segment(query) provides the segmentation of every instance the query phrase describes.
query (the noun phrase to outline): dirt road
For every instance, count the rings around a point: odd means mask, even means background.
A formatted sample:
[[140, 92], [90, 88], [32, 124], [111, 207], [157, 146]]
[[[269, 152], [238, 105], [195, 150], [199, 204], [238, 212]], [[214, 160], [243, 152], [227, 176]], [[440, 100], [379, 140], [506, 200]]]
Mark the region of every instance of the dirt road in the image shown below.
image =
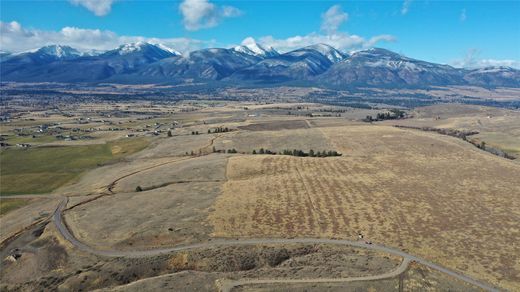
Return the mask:
[[266, 244], [293, 244], [297, 243], [304, 244], [324, 244], [343, 245], [369, 249], [384, 252], [402, 257], [404, 261], [414, 261], [433, 269], [449, 275], [460, 280], [481, 288], [488, 291], [499, 291], [498, 289], [488, 284], [443, 267], [427, 260], [417, 257], [396, 249], [377, 244], [369, 244], [359, 241], [319, 238], [293, 238], [289, 239], [281, 238], [231, 239], [220, 239], [199, 243], [168, 248], [133, 251], [99, 250], [93, 248], [81, 242], [74, 237], [63, 220], [62, 213], [66, 207], [67, 201], [66, 198], [60, 202], [53, 215], [53, 220], [61, 235], [77, 248], [83, 251], [102, 256], [113, 257], [127, 257], [132, 258], [154, 256], [174, 252], [200, 248], [207, 248], [221, 246], [253, 245]]
[[275, 279], [277, 278], [269, 279], [243, 279], [234, 281], [232, 280], [224, 280], [220, 281], [220, 290], [223, 292], [229, 292], [234, 288], [240, 286], [246, 285], [261, 284], [274, 284], [278, 283], [282, 284], [301, 283], [324, 283], [345, 282], [368, 281], [379, 280], [391, 278], [396, 277], [405, 272], [409, 265], [411, 261], [405, 257], [400, 265], [395, 269], [385, 273], [377, 275], [359, 277], [337, 278], [323, 278], [301, 279]]

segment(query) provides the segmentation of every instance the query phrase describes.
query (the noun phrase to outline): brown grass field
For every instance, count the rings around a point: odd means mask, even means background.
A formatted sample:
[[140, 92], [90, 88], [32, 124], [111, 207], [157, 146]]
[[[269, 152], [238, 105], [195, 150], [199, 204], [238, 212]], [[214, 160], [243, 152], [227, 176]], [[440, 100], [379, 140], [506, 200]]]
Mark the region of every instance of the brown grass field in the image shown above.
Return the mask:
[[[119, 291], [139, 291], [169, 288], [179, 291], [216, 289], [216, 279], [263, 278], [307, 278], [381, 273], [397, 265], [400, 260], [392, 256], [352, 248], [317, 245], [284, 245], [221, 247], [186, 251], [145, 258], [107, 258], [83, 252], [64, 239], [50, 221], [39, 234], [35, 224], [51, 216], [64, 195], [69, 201], [63, 219], [78, 241], [98, 249], [134, 251], [211, 241], [218, 239], [311, 237], [355, 239], [360, 231], [372, 242], [399, 249], [507, 290], [520, 291], [520, 190], [520, 160], [510, 160], [490, 154], [460, 139], [432, 132], [393, 127], [398, 124], [416, 127], [421, 126], [480, 131], [474, 138], [513, 153], [520, 147], [519, 111], [460, 105], [438, 105], [412, 110], [413, 118], [370, 123], [361, 121], [367, 114], [375, 115], [379, 110], [342, 109], [341, 116], [315, 117], [326, 112], [323, 105], [308, 104], [295, 111], [297, 104], [235, 103], [214, 107], [204, 103], [184, 103], [166, 109], [152, 108], [176, 113], [158, 118], [136, 120], [137, 116], [116, 119], [132, 129], [115, 133], [114, 137], [145, 127], [160, 121], [163, 131], [178, 121], [171, 138], [164, 131], [159, 134], [143, 136], [147, 143], [139, 146], [140, 138], [124, 138], [129, 147], [104, 147], [118, 141], [88, 140], [81, 146], [60, 141], [69, 152], [79, 147], [103, 147], [107, 160], [82, 169], [74, 179], [39, 198], [21, 197], [1, 202], [0, 240], [4, 240], [28, 226], [32, 226], [1, 251], [3, 258], [15, 247], [22, 247], [23, 257], [17, 262], [3, 262], [0, 271], [0, 290], [38, 291], [55, 289], [59, 291], [104, 289]], [[473, 287], [415, 263], [399, 277], [378, 281], [343, 284], [246, 285], [236, 291], [396, 291], [475, 291]], [[261, 148], [277, 151], [288, 149], [338, 150], [343, 156], [323, 158], [249, 154]], [[94, 156], [81, 152], [61, 160], [49, 155], [40, 155], [44, 160], [26, 159], [41, 168], [56, 164], [63, 168]], [[272, 251], [288, 249], [291, 256], [274, 266], [267, 263]], [[18, 163], [21, 158], [11, 155], [12, 165], [34, 170], [34, 165]], [[229, 126], [230, 132], [208, 134], [206, 130]], [[17, 176], [29, 181], [31, 172], [21, 168]], [[11, 146], [4, 155], [26, 151]], [[238, 153], [211, 153], [215, 150], [237, 149]], [[16, 186], [12, 193], [31, 193]], [[121, 105], [129, 110], [143, 106]], [[35, 144], [31, 151], [47, 148]], [[37, 187], [50, 186], [33, 180]], [[196, 111], [179, 111], [196, 106]], [[169, 277], [154, 277], [177, 272]], [[21, 125], [33, 121], [20, 120]]]
[[508, 289], [520, 289], [520, 266], [514, 255], [520, 254], [520, 247], [514, 243], [520, 238], [520, 200], [519, 169], [516, 164], [481, 151], [455, 138], [409, 130], [402, 130], [390, 127], [365, 125], [321, 129], [328, 139], [344, 156], [337, 158], [302, 158], [283, 156], [243, 156], [230, 158], [227, 169], [228, 182], [224, 184], [222, 196], [218, 197], [214, 209], [209, 218], [217, 237], [312, 236], [352, 238], [360, 231], [373, 241], [399, 248]]
[[383, 122], [384, 124], [423, 127], [429, 127], [455, 129], [480, 132], [478, 134], [467, 137], [470, 140], [474, 140], [478, 142], [484, 141], [488, 145], [500, 149], [517, 158], [520, 158], [520, 113], [519, 111], [489, 107], [469, 105], [447, 105], [446, 104], [417, 108], [412, 113], [413, 118], [400, 120], [392, 120]]

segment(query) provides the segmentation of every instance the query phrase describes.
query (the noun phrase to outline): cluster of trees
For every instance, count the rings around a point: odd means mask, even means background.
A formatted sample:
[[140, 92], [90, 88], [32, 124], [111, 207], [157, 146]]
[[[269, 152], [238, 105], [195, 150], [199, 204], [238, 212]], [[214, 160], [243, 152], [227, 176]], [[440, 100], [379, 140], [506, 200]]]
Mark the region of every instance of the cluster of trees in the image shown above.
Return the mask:
[[199, 135], [199, 132], [197, 131], [193, 131], [192, 130], [191, 135]]
[[347, 109], [331, 108], [327, 108], [325, 109], [319, 109], [320, 112], [324, 112], [339, 113], [343, 113], [347, 112]]
[[208, 134], [215, 133], [221, 133], [228, 132], [231, 130], [227, 127], [223, 128], [224, 127], [219, 127], [213, 130], [213, 131], [210, 129], [208, 129]]
[[406, 115], [407, 114], [403, 111], [398, 109], [392, 109], [388, 112], [384, 113], [378, 113], [375, 118], [370, 115], [368, 115], [365, 119], [365, 121], [370, 122], [375, 121], [390, 120], [397, 119], [401, 119], [405, 117]]
[[478, 131], [474, 131], [451, 129], [443, 128], [423, 127], [419, 127], [407, 126], [397, 125], [394, 127], [401, 128], [415, 129], [418, 130], [436, 132], [440, 134], [456, 137], [466, 141], [468, 141], [467, 137], [473, 135], [479, 134], [479, 132]]
[[252, 151], [252, 154], [269, 154], [273, 155], [277, 154], [277, 153], [267, 149], [261, 148], [260, 148], [258, 152], [255, 150]]
[[215, 146], [213, 146], [213, 150], [212, 148], [213, 153], [239, 153], [235, 148], [224, 150], [217, 150]]
[[311, 149], [308, 153], [302, 150], [294, 149], [292, 150], [286, 149], [279, 153], [266, 149], [260, 148], [259, 151], [254, 150], [253, 149], [252, 154], [259, 154], [286, 155], [302, 157], [324, 157], [337, 156], [341, 156], [342, 154], [337, 152], [337, 151], [332, 150], [326, 151], [327, 150], [321, 151], [315, 151]]

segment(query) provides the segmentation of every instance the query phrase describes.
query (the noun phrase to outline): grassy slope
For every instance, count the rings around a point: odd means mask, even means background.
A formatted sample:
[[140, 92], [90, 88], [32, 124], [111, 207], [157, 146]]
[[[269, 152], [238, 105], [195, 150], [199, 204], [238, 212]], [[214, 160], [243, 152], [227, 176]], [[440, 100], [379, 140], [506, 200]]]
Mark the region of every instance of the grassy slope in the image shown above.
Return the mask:
[[9, 212], [24, 206], [29, 203], [29, 200], [25, 199], [3, 199], [1, 200], [0, 201], [0, 216], [7, 214]]
[[147, 139], [123, 139], [105, 144], [76, 146], [50, 147], [36, 147], [28, 149], [8, 149], [0, 152], [0, 194], [7, 195], [33, 193], [47, 193], [66, 183], [71, 181], [84, 171], [136, 152], [145, 148], [148, 144]]

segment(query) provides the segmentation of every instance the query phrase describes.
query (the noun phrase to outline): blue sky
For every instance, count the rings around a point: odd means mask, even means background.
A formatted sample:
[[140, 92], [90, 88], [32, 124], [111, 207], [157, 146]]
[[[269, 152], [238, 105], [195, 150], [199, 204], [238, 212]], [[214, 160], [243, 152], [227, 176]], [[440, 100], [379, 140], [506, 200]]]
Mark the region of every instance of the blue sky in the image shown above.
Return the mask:
[[164, 43], [181, 51], [213, 46], [224, 47], [239, 44], [248, 37], [252, 37], [259, 43], [284, 51], [315, 42], [324, 42], [346, 51], [362, 49], [374, 46], [387, 48], [414, 58], [460, 66], [477, 66], [481, 64], [511, 65], [517, 67], [520, 62], [520, 1], [419, 1], [415, 0], [393, 1], [246, 1], [185, 0], [181, 1], [83, 0], [33, 1], [3, 0], [0, 5], [1, 35], [1, 50], [20, 51], [51, 43], [63, 43], [83, 49], [92, 48], [102, 50], [112, 48], [124, 42], [143, 40]]

